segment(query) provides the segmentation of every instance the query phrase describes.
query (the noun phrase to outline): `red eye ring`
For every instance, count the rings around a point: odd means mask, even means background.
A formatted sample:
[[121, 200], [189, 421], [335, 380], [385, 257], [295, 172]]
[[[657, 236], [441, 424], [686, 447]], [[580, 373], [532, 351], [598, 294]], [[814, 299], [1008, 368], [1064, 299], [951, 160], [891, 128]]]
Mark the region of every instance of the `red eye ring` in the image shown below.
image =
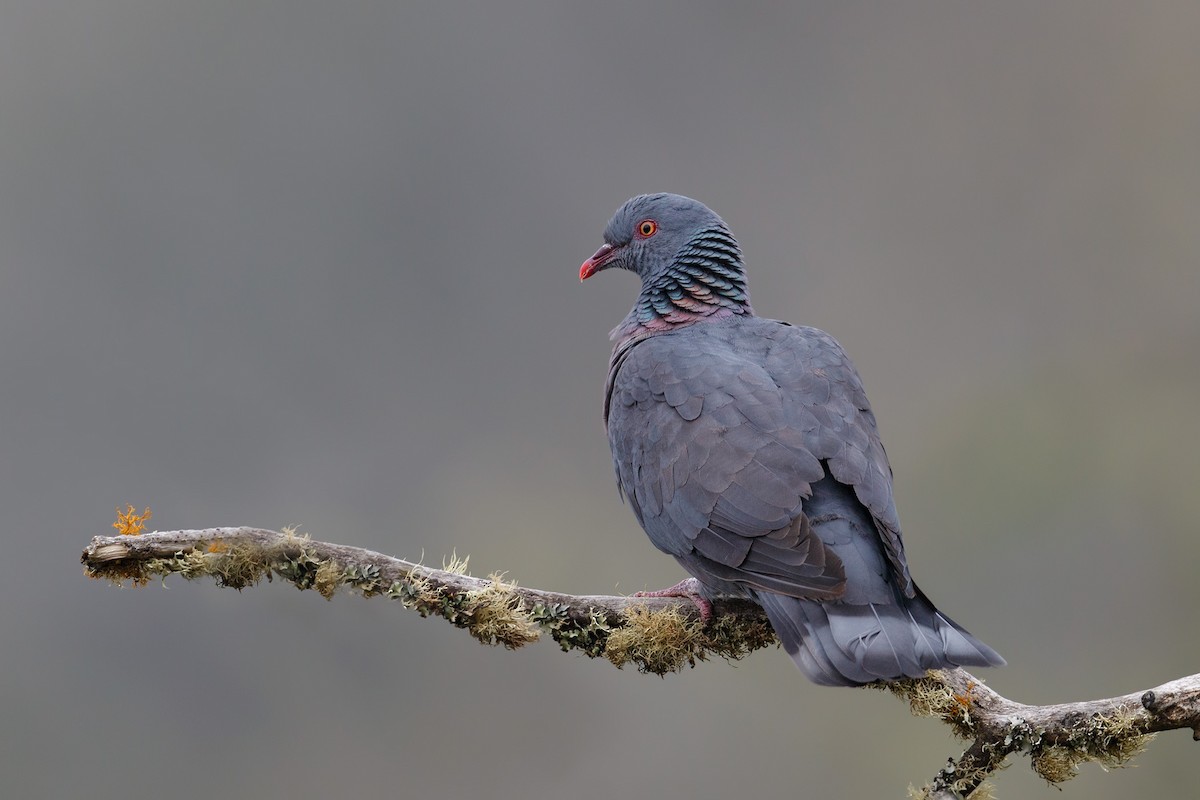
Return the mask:
[[657, 223], [651, 219], [646, 219], [639, 223], [636, 229], [638, 236], [642, 238], [648, 238], [656, 233], [658, 229]]

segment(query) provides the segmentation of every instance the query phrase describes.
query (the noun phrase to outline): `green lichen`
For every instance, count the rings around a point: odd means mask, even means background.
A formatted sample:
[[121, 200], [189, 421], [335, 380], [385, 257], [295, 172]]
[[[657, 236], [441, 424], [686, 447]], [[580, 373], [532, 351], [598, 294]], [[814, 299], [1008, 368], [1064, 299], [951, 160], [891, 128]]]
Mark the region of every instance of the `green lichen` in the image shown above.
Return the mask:
[[573, 614], [569, 606], [556, 604], [536, 604], [529, 612], [532, 620], [550, 633], [552, 639], [557, 642], [564, 652], [576, 649], [593, 658], [603, 656], [610, 630], [599, 613], [593, 610], [586, 616]]
[[350, 563], [344, 568], [341, 578], [342, 583], [359, 592], [365, 597], [370, 597], [387, 592], [389, 587], [384, 584], [379, 568], [373, 564], [361, 564]]
[[429, 579], [423, 577], [414, 571], [405, 578], [393, 582], [385, 592], [386, 596], [399, 601], [408, 609], [415, 610], [423, 617], [427, 617], [433, 610], [438, 601], [438, 590]]
[[317, 579], [317, 574], [325, 562], [312, 556], [301, 547], [293, 552], [288, 552], [291, 548], [284, 548], [280, 550], [279, 557], [274, 560], [273, 567], [274, 573], [294, 584], [300, 590], [313, 589]]
[[981, 800], [992, 797], [993, 787], [984, 781], [991, 773], [1007, 768], [1003, 761], [1004, 755], [985, 747], [983, 755], [976, 753], [973, 748], [967, 750], [958, 761], [949, 758], [946, 766], [938, 772], [932, 784], [927, 784], [918, 791], [909, 786], [910, 797], [926, 798], [949, 791], [956, 797], [970, 797], [974, 800]]
[[740, 660], [755, 650], [778, 644], [777, 638], [768, 621], [764, 618], [743, 618], [729, 613], [716, 618], [702, 629], [701, 645], [703, 654], [710, 653], [728, 661]]

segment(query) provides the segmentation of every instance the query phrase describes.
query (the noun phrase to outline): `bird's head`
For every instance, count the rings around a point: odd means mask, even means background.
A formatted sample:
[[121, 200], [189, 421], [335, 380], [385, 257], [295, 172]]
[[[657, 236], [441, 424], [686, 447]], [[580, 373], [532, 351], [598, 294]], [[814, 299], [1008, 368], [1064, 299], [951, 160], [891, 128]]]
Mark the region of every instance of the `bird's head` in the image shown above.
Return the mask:
[[701, 246], [705, 255], [721, 261], [723, 266], [741, 271], [741, 255], [736, 242], [722, 219], [702, 203], [681, 195], [660, 193], [635, 196], [620, 207], [606, 226], [603, 245], [580, 268], [581, 281], [602, 270], [617, 267], [637, 273], [645, 284], [654, 282], [671, 268], [676, 261]]

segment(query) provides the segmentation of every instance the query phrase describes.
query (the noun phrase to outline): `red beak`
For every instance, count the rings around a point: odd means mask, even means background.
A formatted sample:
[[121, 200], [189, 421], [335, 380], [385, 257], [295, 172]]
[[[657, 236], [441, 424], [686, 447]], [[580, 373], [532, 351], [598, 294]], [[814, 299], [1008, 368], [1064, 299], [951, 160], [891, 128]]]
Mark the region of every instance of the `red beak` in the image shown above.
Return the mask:
[[612, 245], [605, 243], [596, 252], [592, 257], [583, 262], [580, 269], [580, 281], [585, 280], [604, 268], [614, 255], [615, 250]]

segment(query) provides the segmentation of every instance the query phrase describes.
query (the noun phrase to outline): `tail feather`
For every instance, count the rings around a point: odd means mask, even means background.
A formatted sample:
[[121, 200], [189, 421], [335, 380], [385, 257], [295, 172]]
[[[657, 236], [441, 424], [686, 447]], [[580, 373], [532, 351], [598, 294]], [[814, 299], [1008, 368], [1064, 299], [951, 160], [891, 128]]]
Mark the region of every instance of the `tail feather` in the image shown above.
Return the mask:
[[918, 589], [916, 596], [899, 604], [855, 604], [813, 601], [768, 593], [757, 594], [756, 599], [763, 607], [786, 650], [808, 678], [821, 685], [859, 685], [875, 681], [922, 676], [927, 670], [960, 666], [1000, 666], [1005, 662], [995, 651], [975, 638], [938, 611]]

